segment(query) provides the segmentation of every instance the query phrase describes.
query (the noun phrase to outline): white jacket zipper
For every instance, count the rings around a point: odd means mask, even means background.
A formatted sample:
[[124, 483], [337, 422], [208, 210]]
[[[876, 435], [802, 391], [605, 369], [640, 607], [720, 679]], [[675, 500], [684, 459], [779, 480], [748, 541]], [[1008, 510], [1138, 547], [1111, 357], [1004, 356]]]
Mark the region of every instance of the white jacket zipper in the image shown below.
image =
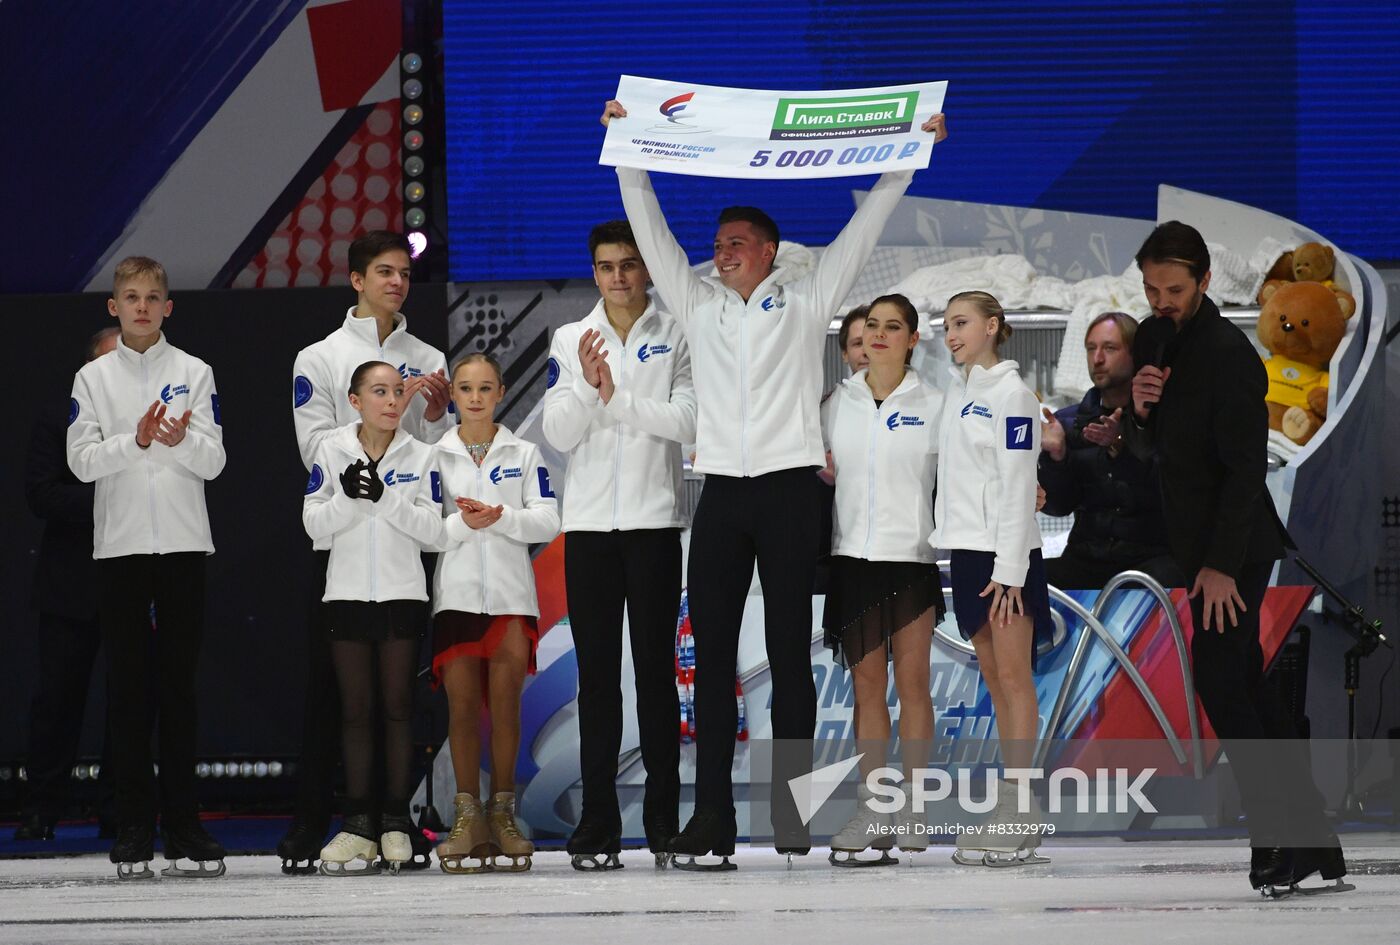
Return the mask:
[[[148, 502], [151, 521], [153, 550], [155, 554], [160, 554], [160, 546], [156, 499], [155, 476], [155, 470], [153, 465], [149, 460], [149, 453], [145, 464], [148, 489]], [[148, 363], [145, 352], [140, 355], [142, 374], [142, 388], [149, 391]], [[154, 445], [149, 443], [147, 450]]]
[[744, 302], [741, 314], [739, 355], [740, 373], [741, 417], [741, 475], [747, 477], [750, 469], [747, 433], [749, 415], [748, 406], [747, 353], [746, 332], [748, 317], [748, 303]]
[[[486, 598], [487, 592], [487, 567], [485, 549], [485, 536], [476, 529], [476, 546], [480, 564], [481, 602], [480, 613], [484, 614], [488, 613]], [[488, 452], [477, 466], [477, 497], [480, 502], [484, 495], [484, 485], [482, 481], [482, 470], [489, 457], [489, 447]], [[469, 455], [468, 460], [472, 461]]]
[[867, 519], [867, 534], [864, 558], [869, 561], [871, 557], [871, 547], [874, 535], [876, 504], [876, 440], [880, 423], [880, 407], [877, 403], [874, 407], [874, 421], [870, 427], [866, 473], [868, 498]]

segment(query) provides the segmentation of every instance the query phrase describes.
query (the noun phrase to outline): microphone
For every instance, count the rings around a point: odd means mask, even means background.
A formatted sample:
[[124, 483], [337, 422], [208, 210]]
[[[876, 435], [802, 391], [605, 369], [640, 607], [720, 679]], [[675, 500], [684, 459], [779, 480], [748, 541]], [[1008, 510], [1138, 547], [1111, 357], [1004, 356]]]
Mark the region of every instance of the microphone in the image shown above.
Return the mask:
[[[1133, 351], [1134, 364], [1138, 367], [1150, 366], [1164, 370], [1168, 365], [1168, 350], [1177, 333], [1176, 323], [1169, 318], [1154, 315], [1141, 323], [1134, 338]], [[1156, 403], [1147, 405], [1147, 409], [1150, 414]]]

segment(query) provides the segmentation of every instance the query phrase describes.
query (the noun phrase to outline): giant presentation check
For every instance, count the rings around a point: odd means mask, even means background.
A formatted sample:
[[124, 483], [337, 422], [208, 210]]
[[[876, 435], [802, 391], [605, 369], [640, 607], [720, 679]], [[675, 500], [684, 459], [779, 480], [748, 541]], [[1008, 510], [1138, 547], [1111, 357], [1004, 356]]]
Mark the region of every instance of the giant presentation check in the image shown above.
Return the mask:
[[736, 178], [819, 178], [881, 173], [892, 170], [927, 168], [934, 135], [919, 130], [922, 123], [941, 110], [948, 83], [943, 81], [892, 87], [818, 92], [759, 91], [687, 84], [623, 75], [616, 98], [628, 110], [628, 116], [610, 121], [599, 163], [690, 175]]

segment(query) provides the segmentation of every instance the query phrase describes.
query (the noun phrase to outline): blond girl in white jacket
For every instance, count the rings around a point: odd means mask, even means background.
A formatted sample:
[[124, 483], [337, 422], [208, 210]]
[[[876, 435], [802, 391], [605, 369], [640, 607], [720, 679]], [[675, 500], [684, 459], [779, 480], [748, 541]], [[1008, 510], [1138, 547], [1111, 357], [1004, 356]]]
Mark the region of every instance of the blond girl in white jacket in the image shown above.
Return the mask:
[[[949, 551], [955, 613], [960, 633], [971, 641], [994, 708], [1003, 761], [1007, 769], [1030, 768], [1038, 732], [1038, 702], [1032, 671], [1037, 644], [1054, 632], [1035, 516], [1040, 432], [1039, 401], [1021, 379], [1016, 362], [1001, 359], [997, 349], [1012, 333], [1001, 305], [988, 292], [961, 292], [950, 299], [944, 315], [945, 342], [955, 363], [942, 418], [932, 546]], [[1020, 829], [959, 835], [957, 860], [970, 865], [1000, 855], [1030, 862], [1040, 834]], [[1017, 811], [1014, 792], [1004, 780], [998, 801], [1012, 806], [993, 811], [993, 820], [1024, 823], [1029, 811]]]
[[[499, 364], [489, 355], [473, 352], [453, 366], [450, 391], [461, 424], [437, 443], [443, 481], [444, 549], [435, 575], [433, 657], [434, 674], [446, 690], [449, 706], [449, 743], [457, 785], [455, 821], [449, 838], [436, 850], [446, 872], [475, 872], [487, 869], [529, 870], [533, 847], [516, 825], [514, 776], [520, 740], [520, 702], [524, 678], [535, 671], [539, 611], [529, 547], [555, 538], [560, 526], [557, 501], [539, 449], [492, 420], [505, 392]], [[490, 711], [490, 792], [484, 810], [480, 800], [480, 713], [483, 705]]]

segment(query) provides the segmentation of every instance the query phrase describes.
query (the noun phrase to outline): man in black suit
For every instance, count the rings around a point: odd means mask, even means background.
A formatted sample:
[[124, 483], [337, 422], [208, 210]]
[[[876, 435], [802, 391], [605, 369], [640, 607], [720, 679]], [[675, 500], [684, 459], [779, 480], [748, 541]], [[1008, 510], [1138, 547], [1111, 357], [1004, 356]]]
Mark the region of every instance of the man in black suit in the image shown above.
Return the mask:
[[[45, 411], [34, 421], [26, 470], [26, 499], [33, 514], [45, 522], [34, 579], [32, 602], [39, 612], [39, 662], [37, 684], [31, 706], [28, 756], [27, 760], [29, 795], [15, 841], [51, 840], [68, 796], [68, 779], [76, 758], [93, 665], [100, 642], [93, 547], [94, 485], [80, 482], [69, 469], [66, 452], [67, 405], [63, 411]], [[114, 350], [120, 331], [114, 327], [98, 332], [89, 342], [85, 360], [90, 361]], [[103, 777], [103, 801], [110, 801], [110, 777]]]
[[1169, 548], [1190, 583], [1193, 621], [1192, 664], [1197, 690], [1211, 724], [1223, 742], [1240, 790], [1252, 845], [1251, 883], [1255, 888], [1285, 886], [1319, 870], [1327, 880], [1346, 874], [1342, 851], [1322, 812], [1322, 802], [1289, 714], [1271, 678], [1265, 675], [1259, 635], [1260, 609], [1273, 567], [1291, 545], [1266, 488], [1267, 380], [1263, 363], [1245, 334], [1223, 317], [1206, 293], [1211, 277], [1209, 252], [1199, 231], [1173, 220], [1156, 227], [1136, 256], [1153, 314], [1140, 328], [1134, 345], [1133, 416], [1123, 425], [1128, 447], [1144, 459], [1155, 457], [1160, 470]]

